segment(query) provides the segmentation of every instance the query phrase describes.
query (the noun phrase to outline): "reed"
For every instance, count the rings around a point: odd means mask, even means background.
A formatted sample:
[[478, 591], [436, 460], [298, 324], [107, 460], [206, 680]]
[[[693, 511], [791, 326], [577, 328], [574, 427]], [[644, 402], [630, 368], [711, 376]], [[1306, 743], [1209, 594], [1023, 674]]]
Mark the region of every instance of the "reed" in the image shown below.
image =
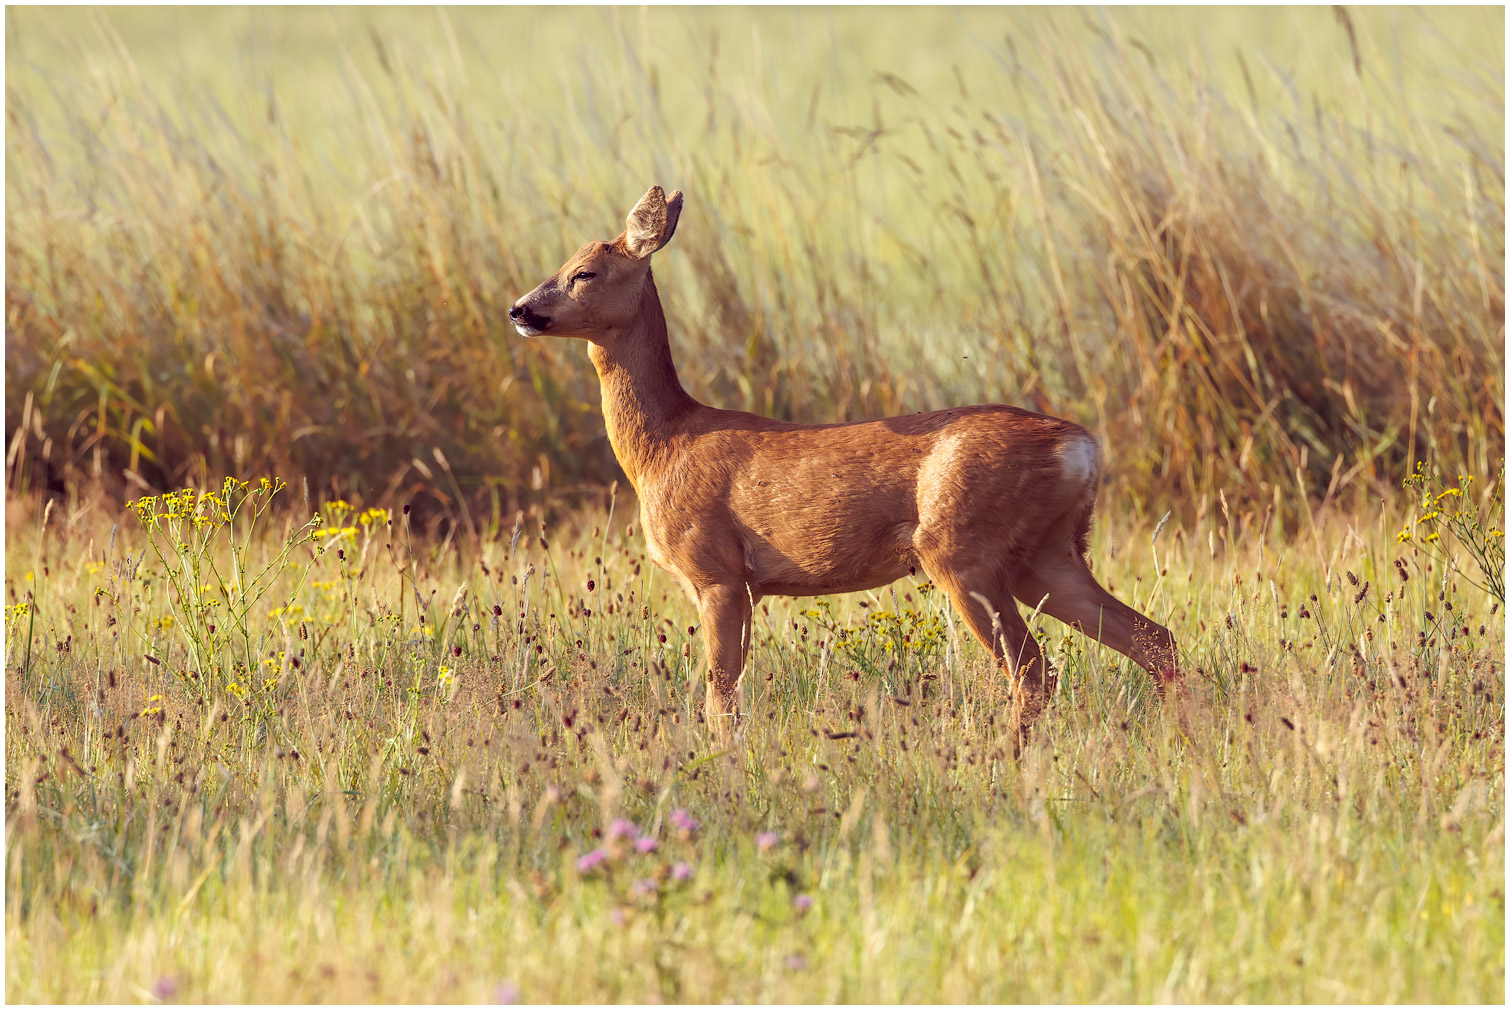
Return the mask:
[[[458, 522], [505, 522], [519, 503], [583, 496], [616, 476], [580, 349], [519, 342], [504, 310], [585, 235], [614, 233], [624, 202], [654, 181], [688, 190], [692, 209], [662, 270], [677, 359], [691, 390], [711, 402], [803, 420], [847, 420], [987, 400], [1019, 403], [1087, 423], [1106, 441], [1114, 487], [1152, 510], [1215, 496], [1270, 505], [1365, 500], [1429, 462], [1444, 472], [1490, 473], [1503, 455], [1504, 63], [1499, 13], [1225, 13], [1191, 26], [1133, 14], [896, 12], [886, 36], [856, 12], [611, 14], [590, 27], [564, 70], [555, 47], [572, 14], [514, 13], [506, 58], [482, 44], [499, 15], [375, 15], [371, 26], [335, 15], [8, 14], [6, 423], [10, 488], [74, 494], [101, 481], [138, 490], [272, 471], [306, 478], [314, 491], [367, 505], [405, 503]], [[245, 67], [185, 65], [164, 17], [241, 48]], [[939, 43], [925, 52], [886, 41], [908, 35]], [[1233, 51], [1198, 51], [1214, 37]]]

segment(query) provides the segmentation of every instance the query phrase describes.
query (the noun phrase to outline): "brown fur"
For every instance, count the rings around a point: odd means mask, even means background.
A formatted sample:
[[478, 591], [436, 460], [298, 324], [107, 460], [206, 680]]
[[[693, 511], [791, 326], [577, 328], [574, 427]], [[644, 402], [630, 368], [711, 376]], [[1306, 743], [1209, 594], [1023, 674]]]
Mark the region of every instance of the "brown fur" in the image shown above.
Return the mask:
[[523, 334], [583, 337], [601, 381], [604, 417], [615, 454], [638, 493], [650, 557], [675, 576], [698, 606], [705, 631], [709, 716], [736, 715], [753, 605], [768, 595], [802, 596], [871, 589], [919, 569], [945, 591], [972, 631], [1016, 680], [1016, 721], [1022, 739], [1051, 695], [1055, 682], [1013, 598], [1073, 625], [1147, 668], [1160, 686], [1177, 675], [1175, 642], [1167, 630], [1113, 598], [1094, 580], [1084, 560], [1100, 470], [1099, 446], [1080, 425], [1008, 406], [978, 405], [852, 424], [802, 425], [703, 405], [686, 393], [677, 377], [648, 256], [668, 242], [679, 218], [682, 197], [653, 187], [630, 214], [624, 236], [584, 246], [552, 277], [517, 302], [510, 314]]

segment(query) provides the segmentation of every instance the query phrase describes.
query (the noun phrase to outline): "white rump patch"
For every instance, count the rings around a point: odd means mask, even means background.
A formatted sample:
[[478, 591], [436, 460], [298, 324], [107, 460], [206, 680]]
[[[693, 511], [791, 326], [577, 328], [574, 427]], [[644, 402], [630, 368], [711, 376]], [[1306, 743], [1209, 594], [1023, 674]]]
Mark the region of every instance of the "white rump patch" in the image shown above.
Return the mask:
[[1095, 476], [1099, 466], [1099, 447], [1090, 435], [1076, 438], [1063, 444], [1060, 451], [1061, 464], [1067, 484], [1087, 485]]

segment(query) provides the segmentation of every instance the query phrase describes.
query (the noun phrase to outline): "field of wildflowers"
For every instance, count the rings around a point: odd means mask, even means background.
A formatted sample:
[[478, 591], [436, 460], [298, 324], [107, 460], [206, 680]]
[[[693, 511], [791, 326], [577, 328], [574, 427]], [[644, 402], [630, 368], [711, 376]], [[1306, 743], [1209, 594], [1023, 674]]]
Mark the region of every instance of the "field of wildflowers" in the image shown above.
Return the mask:
[[[1504, 10], [666, 10], [8, 9], [6, 13], [5, 993], [10, 1002], [1502, 1002], [1505, 995]], [[689, 193], [674, 252], [656, 265], [686, 385], [706, 401], [804, 420], [838, 420], [995, 399], [1074, 418], [1103, 436], [1110, 467], [1089, 554], [1099, 581], [1177, 635], [1186, 689], [1163, 705], [1139, 668], [1045, 618], [1031, 622], [1059, 673], [1057, 695], [1020, 759], [1011, 758], [1009, 688], [928, 582], [758, 607], [737, 734], [703, 724], [697, 614], [650, 562], [605, 439], [582, 348], [514, 341], [505, 308], [586, 237], [605, 237], [651, 181]]]
[[1502, 545], [1501, 495], [1464, 483], [1460, 495], [1411, 486], [1367, 517], [1331, 513], [1280, 542], [1263, 513], [1220, 510], [1154, 528], [1105, 520], [1091, 550], [1100, 577], [1180, 634], [1189, 690], [1163, 707], [1139, 669], [1047, 620], [1037, 630], [1061, 673], [1059, 693], [1032, 746], [1014, 763], [1003, 723], [1008, 687], [926, 583], [907, 580], [879, 592], [760, 606], [738, 736], [714, 734], [701, 721], [695, 616], [612, 500], [554, 529], [523, 520], [474, 540], [413, 538], [407, 514], [284, 503], [282, 481], [232, 482], [79, 513], [14, 499], [7, 513], [6, 729], [7, 840], [6, 991], [10, 1000], [863, 1001], [907, 1000], [1496, 1001], [1504, 990], [1504, 600], [1476, 561]]

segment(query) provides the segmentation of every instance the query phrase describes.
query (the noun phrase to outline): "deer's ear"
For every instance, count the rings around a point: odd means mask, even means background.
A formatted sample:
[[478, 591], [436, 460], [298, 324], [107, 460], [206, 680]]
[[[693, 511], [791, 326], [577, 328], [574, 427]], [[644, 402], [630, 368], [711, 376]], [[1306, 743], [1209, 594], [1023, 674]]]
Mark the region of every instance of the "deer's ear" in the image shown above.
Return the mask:
[[626, 220], [625, 249], [631, 256], [641, 259], [648, 257], [669, 242], [676, 228], [682, 205], [682, 193], [674, 190], [668, 199], [660, 186], [652, 186], [629, 213]]

